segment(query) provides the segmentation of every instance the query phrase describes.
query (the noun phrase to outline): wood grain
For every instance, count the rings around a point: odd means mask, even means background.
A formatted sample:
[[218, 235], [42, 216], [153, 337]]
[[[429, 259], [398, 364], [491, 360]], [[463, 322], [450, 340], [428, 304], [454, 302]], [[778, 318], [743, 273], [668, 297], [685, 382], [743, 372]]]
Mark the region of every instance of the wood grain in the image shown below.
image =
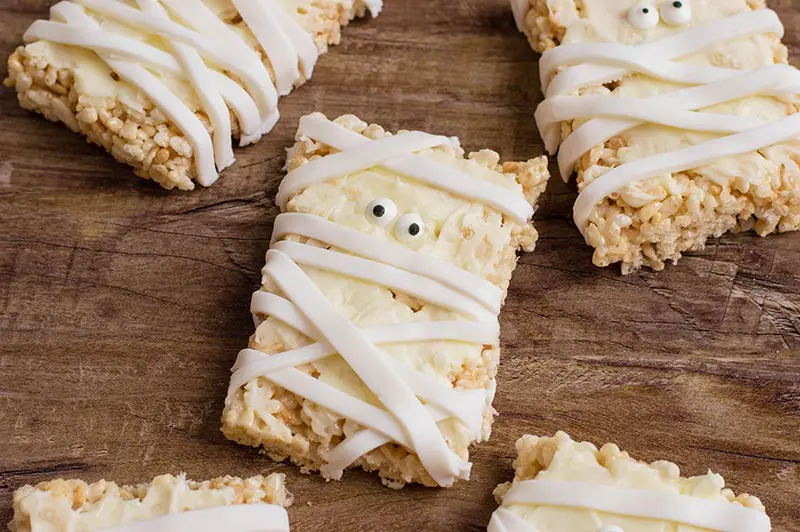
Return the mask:
[[[539, 98], [535, 56], [515, 29], [505, 0], [390, 0], [382, 17], [348, 27], [343, 44], [321, 59], [312, 82], [282, 101], [282, 121], [271, 135], [256, 146], [237, 151], [238, 162], [214, 187], [190, 193], [167, 193], [141, 180], [69, 131], [18, 109], [12, 90], [0, 90], [0, 522], [10, 520], [10, 494], [21, 485], [59, 476], [137, 482], [164, 472], [185, 471], [194, 478], [284, 471], [298, 500], [291, 512], [294, 530], [483, 530], [493, 508], [492, 487], [510, 478], [515, 439], [523, 433], [549, 434], [559, 429], [596, 442], [614, 441], [641, 459], [671, 458], [689, 475], [711, 468], [723, 474], [732, 488], [760, 495], [770, 510], [776, 531], [800, 532], [800, 234], [761, 239], [750, 235], [726, 236], [663, 272], [620, 277], [618, 270], [592, 268], [589, 249], [566, 219], [576, 192], [554, 178], [536, 219], [542, 238], [536, 253], [521, 258], [502, 319], [504, 354], [496, 406], [500, 413], [491, 442], [475, 450], [473, 480], [446, 491], [412, 488], [397, 492], [384, 489], [373, 475], [351, 471], [343, 481], [327, 483], [225, 440], [217, 427], [230, 366], [252, 329], [247, 302], [256, 287], [276, 210], [273, 201], [284, 157], [300, 115], [317, 109], [331, 116], [351, 112], [391, 128], [417, 128], [460, 137], [467, 148], [493, 147], [507, 159], [525, 159], [543, 152], [530, 112]], [[0, 5], [0, 53], [9, 54], [33, 19], [46, 15], [50, 0], [1, 0]], [[800, 41], [800, 5], [793, 0], [776, 0], [794, 53]]]

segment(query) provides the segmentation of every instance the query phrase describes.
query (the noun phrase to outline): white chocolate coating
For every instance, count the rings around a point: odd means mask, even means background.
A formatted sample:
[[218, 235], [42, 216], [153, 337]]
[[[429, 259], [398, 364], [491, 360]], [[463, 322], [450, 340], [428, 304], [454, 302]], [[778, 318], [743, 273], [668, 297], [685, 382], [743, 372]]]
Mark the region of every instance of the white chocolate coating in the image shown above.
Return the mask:
[[[278, 119], [278, 98], [311, 76], [319, 53], [306, 14], [313, 11], [310, 0], [76, 0], [59, 2], [51, 8], [51, 19], [35, 21], [23, 36], [32, 52], [36, 51], [56, 68], [67, 68], [72, 72], [78, 92], [88, 98], [112, 98], [121, 102], [133, 114], [142, 114], [154, 105], [185, 138], [192, 156], [197, 182], [207, 187], [218, 179], [218, 172], [234, 163], [231, 116], [235, 117], [237, 134], [242, 145], [250, 144], [272, 129]], [[370, 6], [375, 15], [380, 9], [380, 0]]]
[[112, 482], [100, 481], [90, 485], [76, 480], [57, 480], [20, 488], [14, 495], [15, 520], [8, 527], [14, 531], [39, 532], [149, 532], [187, 530], [202, 532], [289, 532], [288, 515], [282, 505], [291, 504], [291, 495], [286, 491], [283, 474], [266, 477], [256, 477], [245, 479], [226, 477], [204, 482], [189, 481], [183, 476], [164, 475], [157, 477], [150, 483], [137, 486], [120, 487]]
[[[467, 270], [412, 249], [425, 244], [440, 225], [434, 220], [429, 229], [425, 208], [410, 209], [404, 197], [376, 190], [375, 198], [391, 198], [399, 214], [393, 224], [375, 225], [365, 209], [375, 201], [352, 206], [354, 219], [373, 231], [395, 236], [388, 241], [310, 213], [283, 213], [277, 219], [264, 275], [278, 290], [275, 294], [255, 293], [251, 307], [259, 322], [263, 315], [288, 326], [317, 343], [269, 356], [254, 349], [243, 350], [234, 368], [228, 400], [245, 384], [260, 376], [363, 427], [326, 454], [322, 473], [337, 479], [345, 468], [365, 454], [390, 441], [414, 451], [431, 477], [442, 487], [469, 476], [470, 464], [454, 453], [444, 440], [448, 424], [471, 435], [471, 441], [479, 437], [486, 405], [491, 402], [491, 389], [457, 389], [448, 381], [389, 355], [387, 350], [427, 342], [445, 342], [468, 346], [480, 354], [484, 346], [497, 344], [501, 289]], [[416, 152], [454, 143], [451, 139], [413, 132], [373, 141], [315, 114], [302, 120], [299, 135], [343, 151], [314, 159], [290, 173], [282, 183], [278, 203], [309, 201], [302, 194], [307, 187], [320, 188], [324, 182], [359, 176], [390, 165], [458, 198], [486, 198], [512, 219], [521, 218], [526, 223], [533, 210], [523, 197], [510, 188], [479, 179]], [[357, 327], [352, 316], [338, 306], [339, 299], [361, 298], [361, 287], [409, 296], [441, 310], [440, 317], [421, 315], [411, 322], [393, 321], [391, 314], [377, 315], [389, 321], [377, 327]], [[399, 238], [397, 232], [416, 222], [422, 226], [416, 239]], [[281, 239], [287, 235], [309, 238], [333, 249]], [[316, 379], [296, 367], [311, 363], [321, 373]]]
[[[800, 123], [789, 115], [800, 93], [800, 73], [790, 65], [776, 65], [769, 39], [784, 33], [776, 13], [766, 9], [752, 10], [742, 1], [694, 1], [654, 3], [661, 11], [662, 24], [649, 29], [636, 28], [628, 19], [629, 10], [636, 4], [630, 0], [605, 0], [589, 3], [579, 14], [569, 8], [574, 2], [565, 0], [552, 7], [559, 22], [567, 28], [559, 46], [545, 53], [539, 66], [547, 98], [537, 111], [537, 121], [550, 153], [559, 150], [559, 164], [563, 178], [568, 179], [582, 157], [616, 136], [624, 139], [614, 168], [584, 172], [581, 194], [574, 208], [575, 222], [583, 233], [595, 206], [606, 198], [652, 178], [689, 171], [713, 179], [748, 179], [750, 158], [758, 150], [796, 140], [800, 134]], [[518, 20], [525, 19], [528, 2], [520, 2], [514, 7]], [[720, 56], [736, 68], [717, 67]], [[561, 133], [562, 123], [574, 123], [572, 130]]]
[[607, 444], [599, 450], [589, 442], [577, 442], [561, 431], [552, 438], [525, 436], [517, 442], [518, 457], [514, 464], [516, 471], [514, 482], [498, 486], [495, 494], [502, 506], [493, 514], [488, 532], [601, 532], [621, 530], [627, 532], [770, 532], [771, 523], [757, 498], [744, 495], [736, 497], [725, 486], [723, 478], [709, 471], [705, 476], [682, 478], [678, 467], [670, 462], [659, 461], [648, 464], [634, 460], [615, 445]]

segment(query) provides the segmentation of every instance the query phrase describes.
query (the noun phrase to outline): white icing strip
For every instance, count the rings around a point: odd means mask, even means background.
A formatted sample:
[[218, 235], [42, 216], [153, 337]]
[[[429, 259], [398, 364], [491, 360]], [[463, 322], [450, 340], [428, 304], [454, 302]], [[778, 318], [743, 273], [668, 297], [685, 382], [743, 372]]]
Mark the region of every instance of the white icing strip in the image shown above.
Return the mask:
[[653, 106], [648, 98], [620, 98], [601, 96], [560, 96], [549, 99], [541, 104], [537, 110], [539, 118], [546, 128], [562, 121], [600, 116], [609, 116], [636, 120], [640, 123], [646, 122], [685, 130], [718, 133], [736, 133], [764, 125], [767, 121], [754, 117], [695, 112], [669, 107]]
[[[491, 323], [468, 321], [435, 321], [433, 322], [418, 322], [396, 323], [371, 327], [364, 330], [365, 335], [376, 345], [411, 342], [444, 341], [457, 341], [492, 346], [497, 346], [499, 342], [499, 326], [496, 321]], [[316, 341], [324, 340], [293, 303], [270, 292], [257, 291], [252, 296], [250, 309], [253, 314], [263, 314], [277, 319]]]
[[[533, 208], [520, 193], [474, 177], [449, 165], [436, 161], [424, 156], [402, 153], [397, 159], [380, 161], [376, 164], [457, 196], [487, 205], [506, 215], [516, 224], [525, 225], [533, 215]], [[376, 142], [329, 120], [318, 114], [304, 116], [300, 122], [298, 137], [306, 136], [342, 152], [361, 153], [371, 143]], [[300, 190], [304, 185], [299, 187], [292, 183], [282, 184], [283, 191], [279, 190], [278, 204], [283, 208], [291, 195]], [[444, 140], [441, 144], [453, 145], [451, 141], [442, 137], [433, 137]]]
[[493, 513], [486, 532], [539, 532], [538, 528], [525, 520], [520, 516], [505, 508], [500, 507]]
[[[25, 34], [25, 41], [44, 40], [85, 48], [98, 54], [117, 74], [149, 97], [186, 137], [192, 147], [198, 182], [206, 187], [218, 179], [217, 172], [234, 163], [229, 106], [239, 120], [241, 145], [250, 144], [272, 129], [279, 117], [277, 107], [278, 93], [262, 60], [247, 42], [200, 0], [136, 0], [139, 8], [118, 0], [76, 0], [59, 2], [51, 10], [52, 21], [36, 21]], [[318, 52], [310, 34], [274, 0], [235, 0], [234, 4], [270, 60], [281, 94], [288, 93], [301, 76], [310, 77]], [[186, 82], [197, 94], [200, 105], [212, 124], [213, 138], [186, 104], [145, 67]], [[78, 4], [139, 31], [159, 35], [170, 48], [172, 54], [135, 39], [104, 30]], [[222, 72], [230, 72], [246, 86], [246, 90]], [[187, 26], [172, 20], [162, 3]]]
[[[201, 102], [203, 109], [211, 122], [214, 131], [213, 136], [215, 163], [219, 172], [235, 163], [232, 145], [232, 132], [230, 115], [224, 99], [215, 87], [211, 71], [205, 64], [201, 56], [194, 48], [179, 42], [173, 42], [172, 45], [176, 56]], [[169, 20], [166, 10], [157, 0], [137, 0], [141, 9], [155, 17], [160, 17], [165, 20]]]
[[448, 138], [415, 131], [400, 134], [366, 143], [357, 150], [342, 151], [322, 158], [314, 159], [289, 173], [280, 184], [277, 199], [278, 205], [283, 209], [291, 196], [307, 187], [361, 171], [381, 164], [386, 161], [402, 157], [414, 152], [432, 148], [448, 143]]
[[[241, 55], [226, 46], [230, 44], [238, 51], [242, 51], [242, 42], [227, 29], [218, 35], [214, 32], [219, 29], [212, 19], [225, 26], [206, 6], [197, 0], [162, 0], [172, 11], [182, 17], [187, 16], [186, 22], [193, 26], [194, 30], [174, 22], [167, 23], [153, 18], [142, 12], [117, 0], [75, 0], [94, 11], [121, 21], [127, 24], [159, 35], [166, 38], [183, 41], [197, 49], [202, 55], [224, 69], [235, 73], [244, 83], [258, 105], [263, 123], [274, 113], [274, 105], [277, 100], [277, 95], [269, 77], [269, 73], [251, 49]], [[214, 35], [214, 40], [203, 36], [203, 30], [210, 32], [205, 35]], [[195, 23], [203, 29], [198, 32]]]
[[[403, 425], [392, 415], [380, 408], [353, 397], [322, 381], [294, 368], [289, 368], [269, 374], [269, 380], [284, 388], [290, 392], [321, 405], [347, 419], [385, 435], [392, 441], [413, 450], [413, 443]], [[462, 461], [448, 449], [451, 461], [460, 462], [463, 478], [469, 478], [470, 463]], [[425, 418], [432, 419], [431, 414], [435, 415], [435, 411], [428, 406], [425, 411]]]
[[[636, 72], [664, 81], [683, 84], [712, 83], [732, 76], [740, 72], [739, 70], [719, 67], [674, 62], [668, 59], [660, 59], [643, 55], [641, 51], [633, 49], [626, 45], [607, 43], [581, 43], [563, 47], [585, 63], [599, 63], [619, 68], [621, 73]], [[559, 73], [548, 87], [547, 97], [566, 94], [582, 87], [607, 80], [607, 76], [583, 80], [580, 71], [568, 69]]]
[[[640, 45], [624, 47], [636, 51], [634, 55], [651, 57], [655, 61], [671, 60], [683, 57], [707, 48], [720, 40], [721, 36], [727, 41], [754, 34], [772, 32], [782, 38], [784, 29], [778, 16], [773, 10], [761, 9], [755, 11], [746, 10], [732, 17], [716, 20], [661, 39]], [[543, 54], [540, 63], [540, 77], [544, 91], [548, 97], [557, 94], [565, 94], [584, 86], [599, 84], [620, 79], [629, 73], [626, 69], [607, 65], [608, 60], [614, 60], [609, 57], [602, 57], [602, 64], [581, 64], [558, 71], [558, 68], [578, 63], [586, 63], [584, 54], [592, 54], [596, 46], [606, 43], [580, 43], [556, 47]], [[568, 81], [556, 81], [560, 78]]]
[[234, 5], [244, 21], [251, 30], [269, 59], [275, 74], [277, 88], [280, 95], [286, 95], [291, 91], [294, 83], [300, 76], [298, 51], [294, 49], [293, 42], [275, 18], [270, 16], [270, 8], [277, 11], [281, 10], [270, 0], [233, 0]]
[[[69, 21], [78, 27], [72, 27], [52, 21], [36, 20], [23, 37], [26, 43], [41, 39], [87, 48], [101, 55], [107, 54], [116, 58], [125, 58], [159, 72], [190, 82], [180, 63], [169, 53], [131, 38], [98, 29], [97, 24], [78, 6], [72, 2], [63, 1], [50, 8], [53, 20]], [[245, 133], [242, 139], [242, 145], [246, 145], [245, 138], [249, 132], [258, 132], [260, 125], [258, 121], [258, 109], [249, 94], [240, 86], [222, 73], [209, 69], [208, 71], [222, 97], [235, 113], [242, 129]]]
[[271, 249], [283, 252], [298, 264], [332, 272], [384, 286], [390, 289], [395, 290], [487, 323], [496, 323], [497, 315], [473, 300], [431, 279], [391, 266], [350, 255], [292, 241], [282, 241], [273, 245]]
[[[339, 480], [345, 469], [353, 464], [359, 458], [392, 440], [380, 433], [369, 429], [365, 429], [348, 438], [333, 449], [324, 456], [327, 463], [320, 468], [321, 473], [327, 478]], [[437, 423], [452, 416], [448, 412], [435, 411], [431, 415]], [[471, 390], [477, 394], [480, 390]]]
[[310, 79], [313, 73], [314, 68], [319, 55], [319, 52], [310, 34], [305, 31], [291, 16], [278, 7], [274, 0], [263, 0], [269, 5], [277, 20], [292, 41], [298, 56], [300, 63], [301, 70], [306, 79]]
[[[277, 106], [278, 94], [270, 78], [269, 73], [256, 52], [245, 43], [230, 27], [217, 17], [215, 13], [200, 0], [161, 0], [172, 11], [193, 28], [200, 35], [214, 35], [214, 44], [220, 47], [221, 56], [225, 60], [220, 64], [240, 65], [244, 81], [253, 85], [257, 88], [254, 95], [260, 109], [263, 121], [278, 113]], [[99, 1], [107, 2], [109, 0], [91, 0], [92, 4]]]
[[716, 139], [675, 151], [664, 153], [647, 158], [634, 161], [615, 168], [588, 184], [580, 193], [573, 209], [574, 218], [578, 228], [584, 231], [595, 206], [609, 195], [627, 185], [665, 174], [685, 171], [712, 163], [723, 158], [737, 156], [790, 140], [800, 135], [800, 114], [795, 114], [776, 122], [742, 133]]
[[379, 240], [352, 229], [339, 225], [317, 216], [301, 213], [283, 213], [276, 218], [272, 237], [273, 244], [288, 234], [294, 234], [314, 239], [362, 257], [393, 266], [431, 279], [449, 287], [482, 304], [495, 315], [499, 314], [503, 295], [502, 290], [488, 281], [465, 270], [424, 255], [399, 244]]
[[[416, 395], [431, 405], [442, 409], [442, 419], [453, 417], [463, 423], [474, 436], [478, 434], [481, 424], [481, 416], [486, 395], [484, 390], [471, 390], [455, 389], [431, 376], [403, 365], [384, 353], [380, 352], [384, 362], [394, 370], [409, 386]], [[336, 353], [336, 349], [326, 343], [317, 343], [302, 348], [271, 355], [252, 349], [241, 350], [234, 365], [226, 402], [230, 402], [237, 389], [261, 375], [270, 380], [273, 373], [315, 362]]]
[[[745, 72], [723, 81], [708, 85], [688, 88], [660, 95], [634, 102], [626, 98], [617, 100], [638, 109], [668, 108], [675, 111], [695, 110], [758, 94], [791, 94], [800, 92], [800, 72], [788, 65], [779, 64], [766, 67], [754, 73]], [[537, 109], [537, 121], [551, 153], [558, 149], [558, 161], [562, 178], [567, 181], [579, 159], [595, 146], [601, 144], [615, 136], [642, 124], [641, 121], [616, 118], [605, 118], [610, 114], [605, 111], [605, 102], [598, 102], [598, 106], [590, 116], [603, 117], [593, 119], [581, 125], [568, 136], [559, 149], [560, 125], [546, 122], [540, 115], [548, 111]], [[752, 121], [754, 128], [766, 123], [757, 124], [754, 117], [738, 117], [715, 114], [711, 116], [728, 120], [739, 119], [744, 124]], [[552, 99], [558, 102], [574, 101], [572, 96], [557, 96]], [[607, 101], [616, 99], [602, 97]], [[737, 132], [735, 128], [726, 133]]]
[[[219, 178], [214, 161], [212, 140], [205, 128], [195, 114], [162, 82], [139, 64], [115, 58], [109, 54], [98, 52], [99, 57], [105, 61], [117, 74], [147, 95], [162, 111], [186, 136], [193, 149], [198, 182], [204, 186], [210, 186]], [[78, 6], [70, 2], [61, 2], [51, 8], [51, 14], [54, 18], [64, 20], [66, 24], [40, 20], [35, 22], [26, 33], [26, 39], [41, 38], [57, 42], [69, 41], [71, 34], [75, 42], [65, 43], [79, 45], [84, 37], [89, 40], [99, 32], [92, 32], [98, 28], [97, 23]]]
[[[750, 96], [770, 96], [790, 101], [800, 90], [800, 72], [787, 65], [774, 65], [756, 70], [746, 71], [674, 62], [719, 42], [766, 32], [783, 35], [783, 27], [774, 11], [763, 9], [754, 11], [745, 10], [734, 16], [710, 22], [650, 43], [634, 46], [611, 43], [580, 43], [561, 46], [544, 54], [540, 63], [543, 86], [548, 97], [536, 112], [537, 124], [551, 154], [559, 147], [562, 122], [591, 118], [563, 141], [559, 155], [559, 166], [564, 180], [571, 174], [580, 158], [594, 147], [621, 133], [645, 123], [728, 136], [674, 151], [623, 164], [599, 176], [583, 188], [574, 206], [574, 219], [581, 232], [585, 232], [591, 213], [599, 202], [628, 185], [669, 173], [690, 170], [726, 157], [739, 155], [786, 141], [800, 134], [800, 126], [791, 118], [768, 122], [757, 117], [724, 115], [697, 110]], [[623, 96], [578, 96], [574, 92], [582, 87], [618, 80], [632, 72], [657, 79], [688, 84], [694, 86], [647, 98], [627, 98]]]
[[103, 529], [103, 532], [174, 532], [179, 530], [197, 532], [282, 532], [290, 532], [288, 515], [285, 509], [277, 505], [265, 504], [242, 504], [217, 507], [170, 514], [144, 521]]
[[[343, 316], [338, 313], [324, 295], [300, 268], [288, 256], [272, 248], [267, 254], [266, 272], [280, 288], [298, 307], [320, 333], [337, 351], [376, 397], [404, 428], [410, 448], [415, 450], [423, 465], [434, 480], [441, 486], [450, 486], [456, 479], [468, 477], [469, 464], [461, 460], [450, 450], [433, 420], [408, 386], [386, 361], [382, 352], [369, 342], [362, 332]], [[270, 375], [270, 379], [275, 381], [275, 375], [298, 370], [287, 369]], [[329, 408], [330, 400], [323, 400], [318, 402]], [[309, 391], [294, 392], [305, 396]], [[400, 442], [394, 435], [383, 433]]]
[[737, 503], [722, 502], [669, 492], [640, 490], [600, 484], [539, 480], [530, 480], [515, 484], [503, 498], [503, 506], [520, 505], [561, 506], [669, 522], [722, 532], [769, 532], [771, 528], [769, 517], [761, 511], [744, 507]]

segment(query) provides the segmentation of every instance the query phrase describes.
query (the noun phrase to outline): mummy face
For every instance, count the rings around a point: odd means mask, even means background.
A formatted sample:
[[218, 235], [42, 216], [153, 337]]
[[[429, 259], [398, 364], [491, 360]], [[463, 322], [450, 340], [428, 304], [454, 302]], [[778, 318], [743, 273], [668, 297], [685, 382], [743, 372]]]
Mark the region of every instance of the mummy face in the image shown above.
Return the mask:
[[[308, 187], [290, 201], [290, 210], [313, 214], [381, 240], [392, 242], [478, 274], [493, 266], [498, 256], [497, 250], [506, 242], [511, 229], [500, 212], [484, 205], [420, 183], [379, 167], [375, 167], [331, 182]], [[445, 154], [449, 148], [436, 148], [429, 155], [452, 164], [469, 165], [473, 171], [486, 170], [487, 180], [497, 176], [478, 161], [454, 161]]]
[[604, 0], [589, 2], [577, 2], [573, 0], [560, 2], [558, 10], [553, 13], [559, 24], [567, 28], [564, 43], [594, 41], [615, 42], [626, 44], [638, 44], [655, 40], [722, 17], [732, 15], [748, 8], [747, 0]]

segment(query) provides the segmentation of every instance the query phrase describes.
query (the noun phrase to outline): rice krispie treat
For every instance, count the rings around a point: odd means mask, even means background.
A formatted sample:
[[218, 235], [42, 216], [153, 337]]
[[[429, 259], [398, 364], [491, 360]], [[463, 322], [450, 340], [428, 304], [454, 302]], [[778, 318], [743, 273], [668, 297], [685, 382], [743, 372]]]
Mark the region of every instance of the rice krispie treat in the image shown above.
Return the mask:
[[560, 171], [565, 180], [576, 172], [580, 194], [574, 208], [575, 223], [594, 250], [593, 262], [600, 267], [620, 262], [624, 274], [645, 266], [661, 271], [668, 260], [676, 262], [684, 251], [702, 249], [707, 239], [731, 231], [755, 230], [760, 235], [797, 230], [800, 225], [800, 117], [795, 116], [800, 88], [800, 71], [786, 64], [788, 52], [780, 40], [784, 30], [776, 13], [766, 8], [763, 0], [583, 0], [512, 0], [517, 23], [541, 56], [540, 73], [545, 99], [536, 111], [536, 121], [550, 153], [558, 153]]
[[251, 306], [257, 329], [235, 364], [222, 421], [225, 436], [242, 444], [261, 448], [274, 460], [288, 459], [308, 471], [319, 471], [327, 479], [338, 479], [349, 466], [378, 472], [387, 485], [398, 488], [409, 482], [445, 486], [469, 477], [469, 445], [488, 439], [494, 414], [492, 404], [499, 353], [498, 316], [520, 248], [531, 252], [538, 237], [530, 220], [548, 178], [546, 158], [500, 164], [497, 153], [485, 150], [465, 156], [456, 139], [415, 132], [391, 133], [349, 115], [331, 121], [317, 113], [303, 118], [288, 157], [288, 174], [281, 185], [277, 200], [283, 212], [275, 220], [272, 245], [266, 256], [262, 288], [253, 295]]
[[21, 106], [64, 124], [109, 151], [117, 160], [133, 167], [137, 175], [157, 182], [166, 189], [193, 190], [195, 181], [206, 187], [217, 180], [219, 172], [234, 163], [232, 136], [244, 147], [270, 131], [278, 119], [278, 99], [310, 78], [319, 54], [340, 40], [340, 28], [368, 10], [375, 16], [380, 12], [382, 0], [77, 0], [59, 2], [50, 9], [50, 20], [36, 20], [24, 35], [25, 46], [19, 47], [8, 60], [9, 76], [5, 84], [16, 89]]
[[267, 477], [259, 476], [246, 479], [227, 476], [208, 481], [198, 482], [188, 480], [183, 476], [162, 475], [155, 478], [151, 483], [134, 486], [122, 486], [103, 480], [90, 484], [77, 480], [61, 479], [43, 482], [35, 486], [26, 485], [15, 492], [13, 497], [14, 519], [9, 525], [10, 532], [89, 532], [102, 530], [111, 532], [208, 531], [251, 532], [255, 530], [266, 532], [289, 532], [289, 525], [286, 510], [292, 503], [292, 496], [284, 486], [284, 474], [273, 474]]
[[635, 460], [613, 444], [606, 444], [599, 450], [591, 443], [573, 441], [566, 433], [560, 432], [553, 437], [524, 436], [516, 442], [518, 456], [514, 463], [515, 475], [513, 482], [498, 485], [494, 495], [501, 506], [493, 515], [488, 528], [490, 532], [770, 532], [771, 526], [763, 505], [756, 497], [745, 495], [736, 496], [730, 489], [726, 489], [724, 479], [710, 471], [702, 476], [683, 478], [676, 464], [666, 461], [657, 461], [649, 464]]

